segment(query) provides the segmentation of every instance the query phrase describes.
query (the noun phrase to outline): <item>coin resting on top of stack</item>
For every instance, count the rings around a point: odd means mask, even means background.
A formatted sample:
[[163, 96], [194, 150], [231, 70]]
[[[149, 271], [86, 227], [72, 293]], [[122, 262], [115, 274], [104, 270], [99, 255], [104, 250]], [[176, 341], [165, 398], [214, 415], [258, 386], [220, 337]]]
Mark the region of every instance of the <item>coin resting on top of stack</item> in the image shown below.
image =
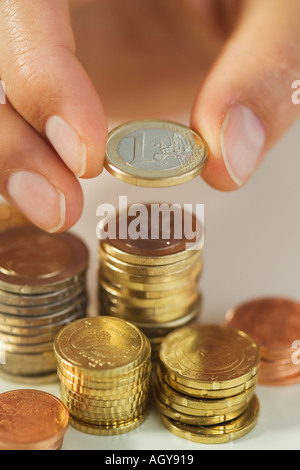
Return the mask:
[[227, 311], [225, 318], [226, 324], [244, 331], [254, 339], [260, 348], [261, 358], [261, 365], [258, 380], [260, 384], [269, 385], [286, 385], [296, 383], [300, 381], [300, 370], [299, 355], [297, 348], [299, 349], [300, 329], [300, 302], [289, 298], [273, 297], [267, 297], [247, 301]]
[[[203, 234], [202, 225], [194, 214], [190, 214], [191, 222], [190, 227], [184, 229], [184, 220], [187, 215], [181, 207], [177, 208], [179, 212], [172, 215], [166, 225], [168, 233], [164, 234], [163, 227], [165, 220], [155, 216], [157, 209], [162, 208], [161, 204], [152, 203], [144, 206], [138, 218], [143, 235], [138, 238], [130, 234], [129, 226], [132, 222], [136, 223], [134, 216], [128, 215], [128, 210], [124, 209], [117, 214], [116, 223], [117, 230], [115, 236], [100, 240], [99, 247], [99, 302], [101, 315], [107, 315], [119, 317], [134, 323], [147, 335], [151, 342], [153, 358], [156, 358], [162, 338], [174, 328], [197, 321], [201, 312], [202, 297], [197, 284], [202, 271], [202, 238]], [[125, 228], [127, 235], [121, 239], [119, 226]], [[153, 233], [158, 234], [154, 239]]]
[[5, 230], [0, 235], [0, 366], [0, 370], [10, 374], [26, 376], [38, 376], [56, 372], [56, 364], [53, 352], [53, 340], [58, 331], [66, 324], [86, 315], [87, 296], [85, 278], [88, 262], [88, 252], [84, 243], [76, 236], [69, 233], [49, 234], [31, 225], [25, 225]]
[[168, 334], [162, 342], [159, 357], [153, 389], [153, 396], [165, 427], [178, 436], [198, 443], [213, 444], [227, 442], [241, 437], [250, 431], [256, 424], [259, 411], [259, 403], [255, 393], [259, 368], [260, 357], [259, 348], [251, 338], [245, 333], [230, 327], [212, 324], [188, 326], [176, 330]]
[[60, 388], [62, 400], [70, 413], [70, 424], [77, 429], [88, 434], [101, 435], [113, 435], [128, 432], [138, 427], [145, 419], [148, 413], [152, 364], [151, 363], [151, 347], [148, 339], [136, 326], [121, 319], [110, 317], [91, 317], [73, 322], [66, 326], [57, 334], [54, 344], [54, 350], [57, 363], [57, 371], [60, 381]]

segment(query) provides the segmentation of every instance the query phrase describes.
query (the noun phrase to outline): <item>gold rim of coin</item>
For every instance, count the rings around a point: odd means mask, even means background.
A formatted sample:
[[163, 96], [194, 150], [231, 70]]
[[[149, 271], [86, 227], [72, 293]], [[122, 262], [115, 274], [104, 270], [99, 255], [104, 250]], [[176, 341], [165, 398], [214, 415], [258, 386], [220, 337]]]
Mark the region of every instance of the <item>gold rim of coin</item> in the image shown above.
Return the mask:
[[167, 429], [179, 437], [186, 439], [193, 442], [207, 444], [215, 444], [228, 442], [242, 437], [249, 433], [255, 426], [257, 422], [259, 414], [259, 403], [255, 394], [247, 408], [240, 416], [237, 417], [237, 418], [219, 425], [205, 426], [194, 426], [174, 421], [161, 414], [161, 418], [163, 423]]
[[[129, 122], [117, 127], [109, 132], [106, 151], [105, 168], [118, 179], [137, 186], [154, 187], [168, 187], [189, 181], [200, 174], [207, 159], [207, 145], [201, 136], [186, 126], [171, 121], [143, 119]], [[144, 155], [145, 148], [148, 134], [153, 146], [152, 139], [156, 140], [157, 154], [150, 159]], [[162, 145], [162, 139], [167, 139], [170, 146], [165, 146], [163, 153], [159, 158], [159, 145]], [[124, 156], [121, 144], [127, 142], [131, 140], [135, 150], [131, 150], [128, 156], [128, 145], [125, 145]], [[139, 146], [134, 141], [142, 139], [142, 153], [137, 153]], [[170, 169], [166, 169], [165, 157], [173, 162]], [[176, 154], [172, 149], [172, 145], [176, 145]], [[155, 129], [158, 135], [154, 138]]]
[[248, 407], [248, 403], [244, 404], [241, 408], [235, 411], [230, 411], [225, 414], [209, 416], [197, 416], [185, 414], [175, 410], [161, 401], [158, 397], [154, 387], [152, 389], [152, 394], [154, 402], [160, 414], [164, 415], [174, 421], [178, 421], [187, 424], [198, 426], [203, 426], [219, 424], [229, 421], [236, 418], [242, 414]]
[[190, 256], [180, 261], [171, 264], [161, 265], [139, 265], [126, 262], [106, 253], [104, 250], [99, 249], [99, 253], [100, 263], [104, 264], [108, 263], [125, 272], [137, 276], [147, 277], [154, 276], [168, 275], [172, 274], [175, 276], [191, 266], [202, 262], [202, 253], [197, 251], [190, 254]]
[[168, 404], [172, 407], [174, 403], [192, 410], [208, 410], [213, 411], [216, 409], [220, 410], [224, 408], [229, 409], [237, 405], [241, 405], [249, 401], [255, 391], [256, 385], [255, 383], [252, 387], [233, 396], [216, 398], [215, 399], [199, 397], [196, 398], [185, 395], [173, 389], [162, 380], [160, 380], [157, 375], [153, 382], [161, 395], [162, 394], [165, 398], [164, 403]]
[[122, 388], [125, 392], [126, 387], [133, 387], [143, 382], [152, 372], [152, 368], [150, 350], [149, 351], [149, 355], [147, 356], [147, 360], [142, 363], [140, 367], [135, 369], [132, 373], [114, 377], [109, 377], [108, 380], [100, 374], [96, 376], [79, 375], [73, 374], [66, 369], [62, 365], [58, 363], [57, 366], [58, 371], [67, 381], [71, 383], [75, 386], [81, 386], [87, 388], [95, 388], [103, 390], [104, 393], [106, 389], [110, 389], [117, 386], [115, 382], [117, 380], [118, 384], [118, 388]]
[[202, 254], [202, 251], [199, 247], [197, 250], [197, 246], [193, 245], [193, 248], [186, 248], [186, 250], [177, 253], [151, 257], [147, 256], [134, 255], [134, 254], [123, 251], [116, 247], [112, 245], [106, 240], [101, 240], [99, 244], [99, 250], [103, 251], [109, 255], [123, 262], [128, 263], [135, 265], [142, 266], [153, 266], [151, 267], [169, 265], [186, 260], [190, 257], [196, 252]]
[[162, 372], [177, 382], [189, 387], [212, 390], [228, 388], [238, 385], [247, 381], [257, 374], [260, 362], [260, 352], [258, 346], [246, 333], [224, 325], [212, 324], [186, 326], [169, 333], [162, 342], [159, 355], [160, 359], [160, 365]]
[[231, 397], [237, 395], [242, 392], [247, 390], [256, 384], [257, 384], [259, 375], [258, 373], [247, 381], [239, 385], [226, 389], [225, 388], [216, 390], [198, 389], [190, 387], [180, 384], [172, 379], [167, 375], [162, 373], [162, 372], [158, 364], [156, 371], [157, 374], [171, 387], [175, 390], [191, 397], [200, 398], [222, 398]]
[[180, 278], [172, 278], [171, 282], [149, 283], [143, 281], [145, 280], [132, 281], [125, 279], [119, 278], [111, 271], [103, 266], [100, 267], [99, 275], [100, 279], [103, 278], [117, 287], [123, 287], [130, 290], [145, 291], [166, 291], [172, 289], [182, 288], [186, 285], [187, 287], [192, 282], [198, 282], [202, 273], [202, 269], [197, 266], [190, 272], [186, 275]]

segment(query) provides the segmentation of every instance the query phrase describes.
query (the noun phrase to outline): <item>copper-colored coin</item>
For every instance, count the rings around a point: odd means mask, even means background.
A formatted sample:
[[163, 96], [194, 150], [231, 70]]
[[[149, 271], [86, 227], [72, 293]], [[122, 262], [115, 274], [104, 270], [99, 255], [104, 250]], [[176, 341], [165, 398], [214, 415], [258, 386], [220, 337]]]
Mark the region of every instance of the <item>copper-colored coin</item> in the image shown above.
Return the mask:
[[249, 301], [242, 304], [230, 310], [226, 314], [226, 324], [230, 325], [243, 331], [250, 335], [259, 346], [268, 350], [277, 350], [291, 348], [293, 341], [300, 339], [300, 302], [283, 298], [274, 298], [262, 298]]
[[59, 287], [63, 288], [70, 284], [70, 280], [81, 274], [86, 270], [88, 261], [88, 252], [84, 243], [76, 236], [69, 233], [49, 234], [33, 226], [29, 225], [8, 230], [0, 234], [0, 288], [9, 292], [26, 293], [30, 294], [35, 293], [52, 292]]
[[160, 364], [162, 371], [176, 381], [191, 388], [216, 389], [229, 388], [240, 384], [248, 380], [256, 374], [259, 366], [260, 354], [258, 346], [246, 333], [226, 326], [218, 325], [194, 325], [180, 328], [168, 334], [161, 344], [160, 353]]
[[275, 297], [270, 297], [266, 298], [261, 298], [246, 302], [230, 310], [226, 313], [225, 320], [226, 324], [239, 328], [249, 334], [256, 341], [260, 348], [261, 354], [261, 368], [259, 376], [259, 383], [271, 385], [283, 385], [298, 382], [300, 375], [300, 366], [298, 362], [294, 363], [293, 358], [293, 354], [295, 350], [293, 346], [294, 341], [298, 341], [300, 337], [300, 302], [291, 299]]
[[[191, 218], [192, 224], [184, 223], [184, 217], [187, 217], [181, 207], [177, 207], [177, 211], [173, 212], [168, 209], [168, 223], [170, 217], [170, 222], [168, 225], [168, 232], [164, 233], [164, 218], [163, 211], [160, 215], [155, 211], [159, 208], [163, 208], [164, 204], [158, 203], [142, 205], [146, 210], [140, 212], [138, 219], [143, 234], [140, 238], [131, 237], [129, 228], [131, 224], [136, 223], [137, 216], [128, 215], [128, 209], [118, 213], [116, 219], [116, 235], [105, 240], [107, 244], [109, 239], [110, 245], [124, 252], [135, 256], [152, 257], [173, 255], [184, 251], [193, 244], [197, 245], [202, 238], [203, 232], [203, 228], [201, 223], [193, 213]], [[126, 234], [121, 234], [119, 228], [124, 226]]]
[[0, 394], [0, 448], [3, 450], [39, 450], [58, 449], [61, 447], [63, 438], [68, 426], [69, 420], [69, 414], [67, 409], [63, 403], [55, 396], [43, 391], [27, 389], [20, 389], [7, 392]]

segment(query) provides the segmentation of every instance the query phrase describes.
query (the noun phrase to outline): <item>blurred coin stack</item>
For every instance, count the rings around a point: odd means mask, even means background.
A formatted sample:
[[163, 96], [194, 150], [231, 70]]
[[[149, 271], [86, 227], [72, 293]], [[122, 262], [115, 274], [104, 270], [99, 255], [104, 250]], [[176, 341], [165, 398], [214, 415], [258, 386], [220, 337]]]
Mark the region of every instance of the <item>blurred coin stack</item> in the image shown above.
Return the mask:
[[56, 365], [53, 349], [53, 341], [57, 333], [63, 326], [72, 321], [86, 315], [87, 297], [85, 279], [88, 262], [88, 251], [84, 243], [74, 235], [69, 233], [49, 234], [31, 225], [25, 225], [5, 230], [0, 235], [0, 370], [6, 373], [23, 376], [39, 376], [56, 372]]
[[[110, 236], [100, 239], [99, 248], [99, 302], [101, 315], [107, 315], [119, 317], [134, 323], [147, 335], [151, 343], [153, 360], [157, 357], [161, 341], [166, 334], [175, 328], [195, 322], [200, 318], [202, 297], [198, 287], [198, 283], [202, 270], [202, 225], [193, 213], [190, 217], [190, 226], [184, 222], [184, 210], [180, 207], [177, 219], [176, 214], [159, 218], [157, 213], [158, 204], [148, 204], [143, 206], [139, 216], [139, 224], [142, 235], [137, 238], [130, 229], [130, 225], [136, 221], [126, 210], [117, 213], [116, 224], [116, 236]], [[153, 214], [153, 206], [157, 211]]]
[[147, 417], [149, 407], [151, 370], [152, 370], [150, 341], [137, 327], [121, 319], [110, 317], [92, 317], [88, 319], [80, 319], [68, 325], [58, 333], [54, 345], [54, 349], [57, 362], [57, 371], [60, 381], [61, 398], [70, 413], [70, 424], [75, 428], [85, 433], [97, 435], [112, 435], [126, 433], [138, 427]]
[[233, 327], [238, 328], [250, 335], [256, 342], [260, 348], [261, 358], [261, 364], [258, 382], [265, 385], [286, 385], [300, 382], [300, 302], [292, 299], [275, 297], [267, 297], [247, 301], [227, 311], [225, 318], [225, 323]]
[[169, 430], [178, 436], [198, 443], [211, 444], [227, 442], [241, 437], [253, 429], [257, 421], [259, 410], [259, 403], [255, 393], [260, 360], [259, 349], [250, 337], [241, 331], [228, 327], [216, 325], [196, 325], [181, 328], [169, 333], [162, 343], [153, 388], [153, 397], [164, 424]]

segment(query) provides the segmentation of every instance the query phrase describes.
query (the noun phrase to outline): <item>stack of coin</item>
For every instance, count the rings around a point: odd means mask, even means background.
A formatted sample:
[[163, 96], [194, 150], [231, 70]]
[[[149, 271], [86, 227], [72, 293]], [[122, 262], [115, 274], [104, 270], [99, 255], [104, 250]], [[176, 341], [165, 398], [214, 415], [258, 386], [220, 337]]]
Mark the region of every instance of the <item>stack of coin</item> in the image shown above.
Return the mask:
[[77, 429], [88, 434], [101, 435], [112, 435], [124, 433], [135, 429], [145, 420], [149, 408], [151, 369], [151, 347], [148, 339], [137, 327], [121, 319], [110, 317], [92, 317], [88, 319], [80, 319], [64, 327], [58, 334], [54, 343], [54, 349], [57, 362], [57, 371], [60, 381], [60, 387], [62, 400], [67, 407], [70, 414], [70, 424]]
[[76, 236], [70, 233], [54, 234], [49, 234], [31, 225], [26, 225], [2, 231], [0, 237], [0, 370], [6, 373], [24, 376], [38, 376], [56, 372], [56, 364], [53, 352], [53, 341], [57, 333], [63, 326], [72, 321], [86, 315], [87, 297], [85, 279], [88, 262], [88, 251], [84, 243]]
[[261, 356], [261, 366], [258, 380], [260, 384], [269, 385], [286, 385], [298, 382], [300, 381], [300, 354], [299, 350], [300, 342], [300, 302], [292, 299], [275, 297], [266, 297], [247, 301], [229, 310], [226, 314], [225, 319], [225, 323], [246, 332], [254, 339], [260, 348]]
[[[144, 205], [139, 217], [140, 226], [145, 229], [143, 237], [137, 238], [130, 232], [130, 224], [135, 221], [134, 216], [130, 216], [127, 210], [118, 212], [116, 220], [117, 231], [115, 236], [111, 236], [100, 240], [99, 247], [99, 302], [101, 315], [115, 316], [132, 322], [137, 326], [147, 335], [151, 342], [153, 359], [157, 357], [161, 341], [165, 335], [175, 328], [198, 321], [201, 311], [202, 296], [199, 290], [198, 282], [202, 271], [202, 225], [195, 215], [191, 214], [191, 228], [184, 230], [184, 218], [188, 216], [180, 206], [178, 219], [174, 214], [174, 220], [168, 219], [169, 226], [163, 226], [164, 219], [160, 220], [155, 211], [164, 205], [155, 203]], [[119, 237], [121, 230], [127, 232], [125, 237]], [[153, 237], [154, 232], [158, 237]], [[166, 234], [163, 228], [167, 228]]]
[[25, 389], [17, 389], [0, 394], [0, 450], [58, 450], [62, 447], [65, 434], [68, 428], [69, 420], [69, 414], [67, 409], [60, 399], [50, 393], [39, 390]]
[[255, 392], [259, 367], [260, 356], [258, 347], [248, 335], [238, 330], [224, 326], [211, 324], [182, 327], [168, 334], [161, 344], [158, 363], [153, 388], [153, 397], [165, 426], [176, 435], [195, 442], [210, 444], [226, 442], [242, 437], [254, 427], [257, 421], [259, 410], [259, 403]]

